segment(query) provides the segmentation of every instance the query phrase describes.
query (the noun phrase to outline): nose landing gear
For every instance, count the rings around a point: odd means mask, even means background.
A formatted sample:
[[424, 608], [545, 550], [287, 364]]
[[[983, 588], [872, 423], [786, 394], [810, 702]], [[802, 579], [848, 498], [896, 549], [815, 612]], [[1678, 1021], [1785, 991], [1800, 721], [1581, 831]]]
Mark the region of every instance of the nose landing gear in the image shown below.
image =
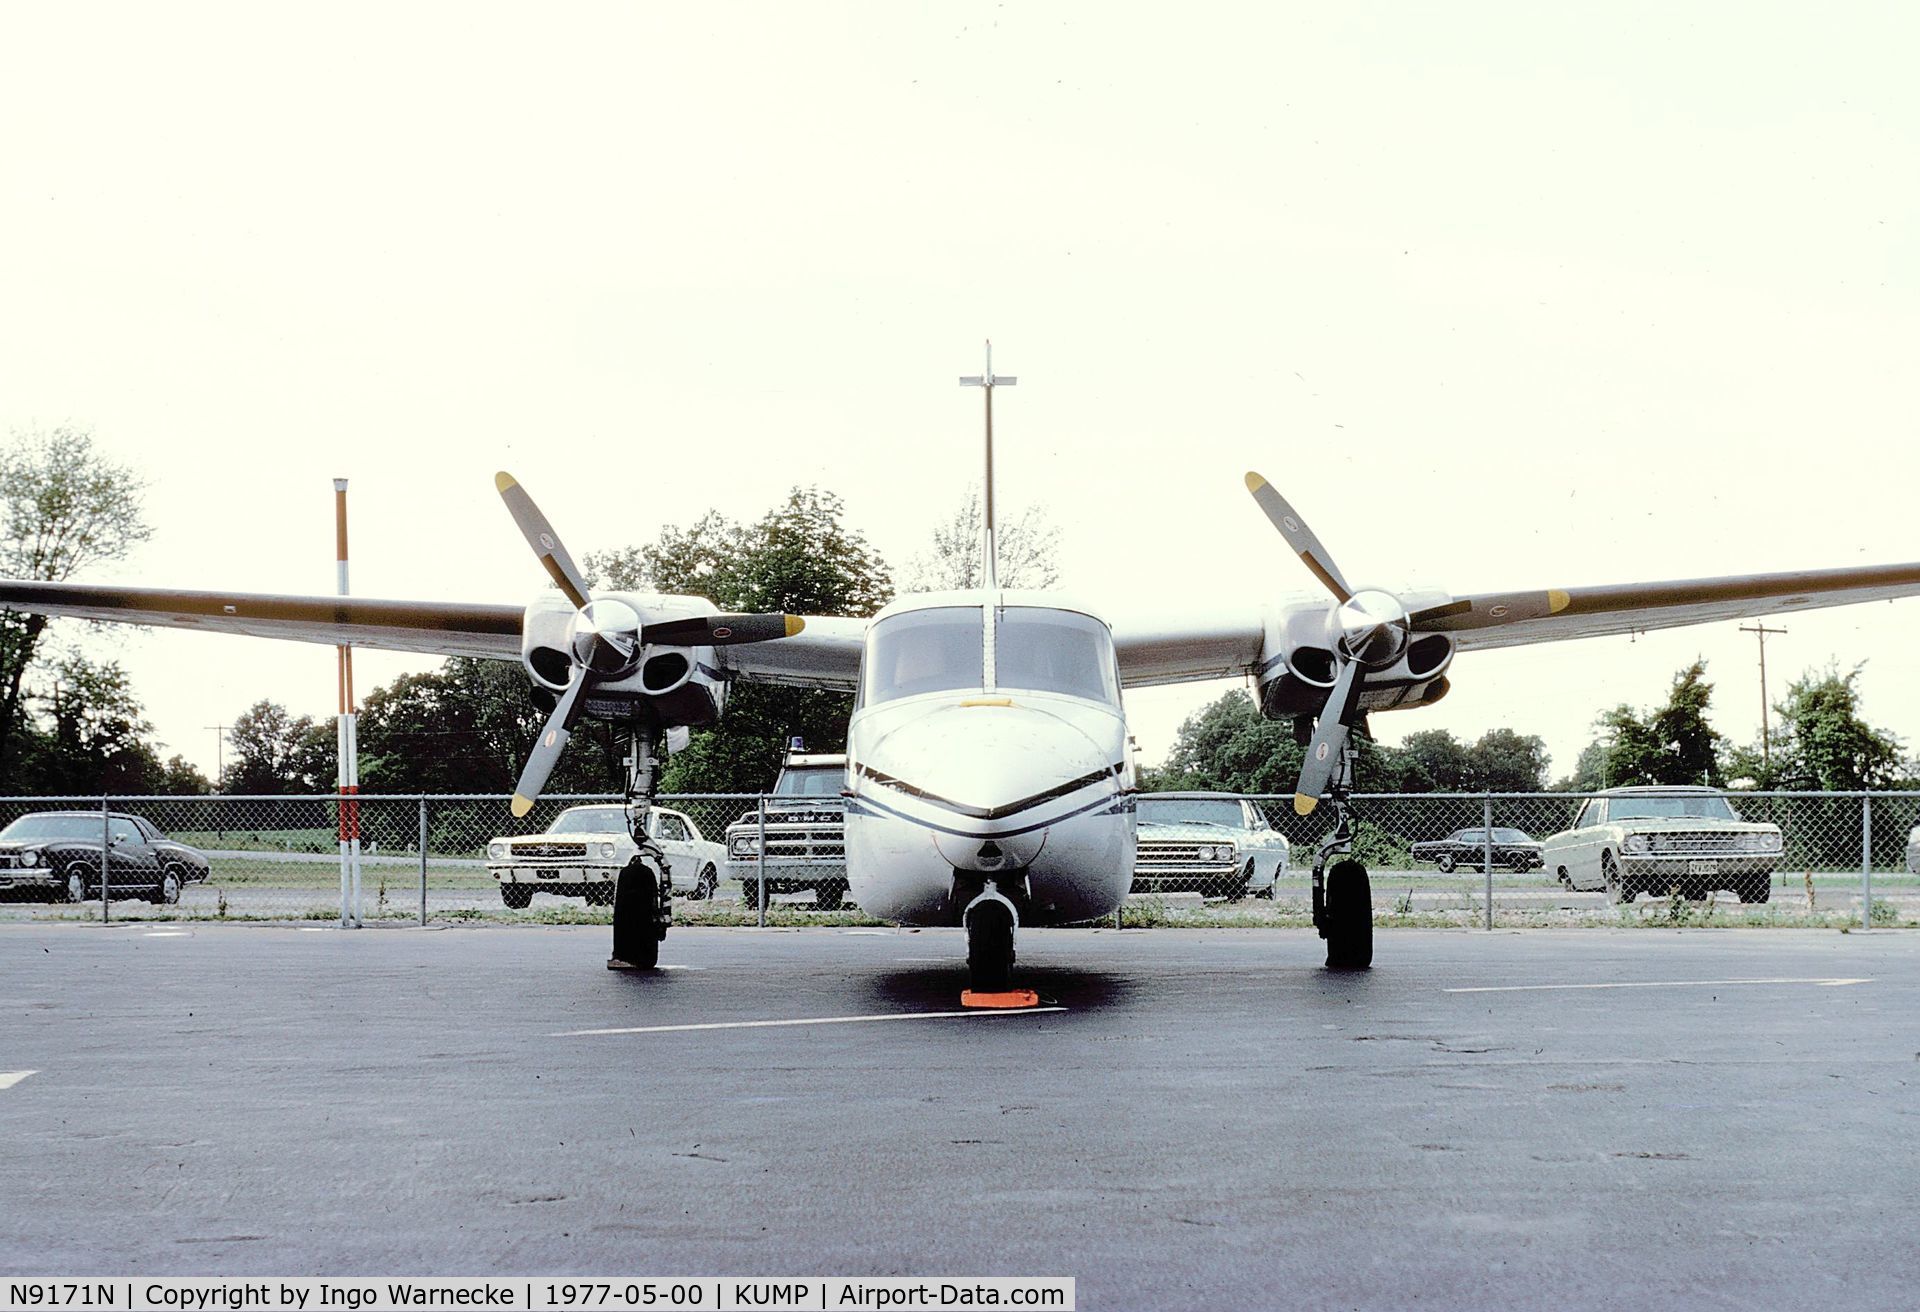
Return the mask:
[[1012, 970], [1016, 957], [1015, 942], [1018, 914], [1015, 904], [996, 888], [989, 885], [969, 902], [962, 916], [968, 939], [969, 986], [961, 995], [962, 1006], [973, 1008], [1013, 1009], [1036, 1006], [1039, 1000], [1035, 991], [1012, 988]]

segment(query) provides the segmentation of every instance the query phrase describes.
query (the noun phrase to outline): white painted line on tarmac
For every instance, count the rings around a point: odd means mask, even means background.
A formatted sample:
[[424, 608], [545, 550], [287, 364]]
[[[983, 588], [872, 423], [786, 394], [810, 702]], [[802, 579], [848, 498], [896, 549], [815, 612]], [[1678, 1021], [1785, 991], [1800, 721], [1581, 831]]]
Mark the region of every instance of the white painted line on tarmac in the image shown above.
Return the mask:
[[594, 1029], [558, 1032], [548, 1037], [578, 1037], [806, 1026], [949, 1018], [979, 1019], [1062, 1012], [1066, 1007], [1057, 1005], [1017, 1009], [976, 1009], [919, 1013], [901, 1013], [773, 1020], [697, 1023], [658, 1026]]
[[0, 1072], [0, 1091], [9, 1088], [39, 1072], [32, 1070], [24, 1070], [26, 1071]]
[[165, 930], [161, 931], [149, 931], [143, 936], [150, 937], [184, 937], [191, 936], [189, 931], [179, 930]]
[[1782, 977], [1772, 978], [1621, 982], [1504, 986], [1456, 987], [1442, 989], [1448, 993], [1480, 993], [1526, 991], [1557, 991], [1644, 988], [1706, 987], [1802, 984], [1829, 987], [1847, 986], [1873, 982], [1873, 978]]

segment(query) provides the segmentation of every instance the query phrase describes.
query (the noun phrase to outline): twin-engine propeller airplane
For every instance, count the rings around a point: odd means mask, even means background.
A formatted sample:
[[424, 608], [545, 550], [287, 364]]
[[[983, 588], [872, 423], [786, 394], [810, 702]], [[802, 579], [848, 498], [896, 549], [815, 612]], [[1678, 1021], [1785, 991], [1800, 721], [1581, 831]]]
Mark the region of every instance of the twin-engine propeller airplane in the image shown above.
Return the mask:
[[557, 588], [518, 606], [225, 593], [0, 580], [0, 608], [415, 652], [521, 660], [550, 715], [517, 783], [514, 815], [525, 815], [583, 715], [613, 722], [631, 736], [626, 800], [639, 853], [617, 879], [610, 967], [652, 968], [671, 920], [670, 886], [661, 852], [645, 835], [662, 733], [714, 724], [735, 679], [841, 690], [856, 696], [849, 728], [845, 845], [850, 892], [868, 912], [903, 924], [965, 926], [971, 986], [977, 999], [1009, 996], [1017, 927], [1083, 922], [1112, 914], [1130, 890], [1135, 855], [1134, 774], [1121, 695], [1125, 688], [1247, 675], [1265, 716], [1290, 719], [1308, 750], [1294, 805], [1304, 815], [1330, 797], [1334, 819], [1313, 863], [1312, 908], [1331, 968], [1367, 968], [1373, 955], [1368, 871], [1351, 857], [1351, 730], [1367, 713], [1429, 704], [1445, 694], [1452, 660], [1462, 651], [1630, 632], [1911, 595], [1920, 591], [1920, 563], [1598, 587], [1462, 595], [1353, 588], [1303, 518], [1257, 473], [1245, 477], [1256, 502], [1333, 600], [1297, 597], [1200, 622], [1113, 623], [1059, 596], [998, 588], [992, 546], [991, 385], [986, 374], [989, 406], [984, 588], [904, 597], [869, 618], [723, 614], [702, 597], [592, 591], [532, 498], [505, 472], [496, 487]]

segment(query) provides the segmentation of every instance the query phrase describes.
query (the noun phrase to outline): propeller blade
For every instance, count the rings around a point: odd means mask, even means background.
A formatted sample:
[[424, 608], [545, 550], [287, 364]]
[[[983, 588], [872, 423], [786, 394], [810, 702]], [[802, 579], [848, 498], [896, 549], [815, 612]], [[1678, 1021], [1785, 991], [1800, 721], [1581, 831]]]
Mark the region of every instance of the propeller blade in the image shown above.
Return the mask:
[[640, 638], [644, 644], [687, 645], [731, 645], [772, 640], [797, 635], [804, 627], [804, 620], [798, 616], [781, 613], [758, 614], [719, 614], [672, 620], [646, 625]]
[[567, 743], [579, 717], [580, 699], [589, 682], [589, 673], [584, 667], [576, 666], [572, 680], [547, 721], [518, 779], [510, 806], [511, 815], [521, 819], [531, 810]]
[[1250, 471], [1245, 475], [1246, 485], [1262, 510], [1315, 576], [1342, 603], [1348, 601], [1353, 592], [1319, 539], [1286, 500], [1258, 473]]
[[585, 608], [590, 600], [587, 585], [548, 521], [521, 485], [507, 472], [496, 473], [496, 487], [521, 531], [550, 576], [577, 609]]
[[1413, 613], [1409, 618], [1412, 628], [1421, 632], [1449, 632], [1488, 628], [1519, 621], [1541, 618], [1566, 609], [1570, 599], [1565, 590], [1551, 589], [1462, 598], [1450, 603]]
[[1349, 660], [1344, 662], [1337, 680], [1320, 714], [1318, 727], [1303, 764], [1294, 799], [1296, 813], [1303, 816], [1312, 813], [1341, 759], [1356, 714], [1362, 682], [1360, 662]]

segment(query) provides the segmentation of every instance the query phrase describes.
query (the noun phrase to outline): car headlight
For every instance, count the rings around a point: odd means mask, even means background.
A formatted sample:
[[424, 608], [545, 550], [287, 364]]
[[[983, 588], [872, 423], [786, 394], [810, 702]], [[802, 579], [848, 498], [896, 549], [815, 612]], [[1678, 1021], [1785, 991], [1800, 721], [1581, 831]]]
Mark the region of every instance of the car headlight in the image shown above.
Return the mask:
[[598, 855], [603, 859], [610, 859], [614, 856], [615, 850], [615, 846], [612, 842], [598, 844]]
[[1223, 861], [1230, 862], [1234, 861], [1236, 853], [1234, 846], [1230, 844], [1222, 845], [1217, 848], [1217, 858]]
[[37, 850], [26, 850], [20, 856], [20, 864], [25, 867], [32, 867], [38, 865], [41, 853]]
[[487, 852], [490, 859], [504, 859], [508, 853], [508, 845], [501, 841], [493, 841], [488, 844]]
[[753, 855], [755, 846], [755, 839], [747, 834], [730, 839], [729, 849], [731, 854], [736, 856], [749, 857]]
[[1782, 841], [1781, 836], [1776, 833], [1758, 832], [1745, 835], [1743, 845], [1744, 850], [1763, 853], [1781, 851]]
[[1642, 853], [1650, 851], [1652, 847], [1652, 841], [1648, 835], [1640, 834], [1635, 834], [1627, 837], [1623, 845], [1625, 851], [1637, 853]]

